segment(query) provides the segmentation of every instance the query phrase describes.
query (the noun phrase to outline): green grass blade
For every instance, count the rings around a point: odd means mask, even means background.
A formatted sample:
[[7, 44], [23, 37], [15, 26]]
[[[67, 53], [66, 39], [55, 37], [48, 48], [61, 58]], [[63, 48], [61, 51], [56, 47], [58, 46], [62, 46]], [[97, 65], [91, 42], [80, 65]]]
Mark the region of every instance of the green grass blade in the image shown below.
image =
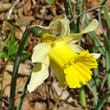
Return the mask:
[[94, 109], [97, 105], [98, 101], [97, 92], [97, 88], [94, 80], [92, 78], [89, 82], [90, 86], [91, 84], [92, 92], [94, 97], [94, 101], [93, 103]]
[[107, 34], [109, 42], [110, 42], [110, 29], [109, 27]]
[[105, 18], [107, 22], [108, 28], [110, 28], [110, 21], [107, 9], [104, 5], [103, 9]]
[[106, 49], [105, 63], [106, 61], [106, 74], [108, 74], [108, 78], [107, 76], [108, 80], [108, 86], [110, 91], [110, 51], [109, 53]]
[[105, 75], [100, 88], [100, 92], [102, 92], [102, 90], [107, 79], [108, 75], [109, 74], [105, 74]]
[[101, 17], [101, 13], [102, 9], [100, 9], [99, 12], [99, 17], [98, 15], [99, 21], [99, 22], [102, 32], [102, 34], [104, 38], [105, 48], [110, 52], [109, 46], [110, 48], [110, 43], [106, 35], [105, 34], [104, 29], [102, 23]]
[[[97, 87], [98, 87], [100, 80], [98, 76], [99, 74], [99, 68], [98, 67], [94, 69], [94, 79]], [[93, 53], [96, 53], [97, 52], [95, 46], [93, 46]]]
[[108, 96], [110, 96], [110, 91], [107, 91], [103, 98], [102, 98], [96, 107], [96, 110], [101, 110], [102, 107], [107, 100]]
[[22, 107], [23, 103], [27, 90], [27, 86], [29, 82], [31, 77], [31, 72], [28, 78], [23, 91], [18, 105], [17, 110], [22, 110]]
[[20, 60], [22, 53], [22, 52], [24, 48], [25, 43], [29, 33], [29, 30], [26, 29], [21, 40], [18, 51], [17, 52], [17, 53], [14, 66], [13, 71], [11, 83], [10, 97], [9, 106], [9, 110], [14, 110], [14, 105], [15, 97], [16, 83], [18, 73], [18, 69], [20, 61]]
[[101, 13], [102, 9], [100, 9], [99, 12], [99, 21], [101, 28], [103, 37], [104, 37], [105, 46], [106, 50], [105, 49], [106, 55], [105, 54], [106, 67], [106, 74], [108, 74], [108, 86], [110, 90], [110, 51], [109, 47], [110, 49], [110, 44], [109, 40], [105, 34], [104, 30], [101, 19]]
[[6, 45], [12, 34], [12, 31], [11, 31], [8, 37], [4, 42], [1, 46], [0, 44], [0, 51], [2, 51], [2, 50]]
[[98, 6], [100, 7], [95, 7], [87, 10], [81, 13], [77, 16], [73, 18], [70, 22], [70, 24], [76, 19], [81, 16], [91, 11], [98, 9], [98, 8], [102, 8], [104, 6]]

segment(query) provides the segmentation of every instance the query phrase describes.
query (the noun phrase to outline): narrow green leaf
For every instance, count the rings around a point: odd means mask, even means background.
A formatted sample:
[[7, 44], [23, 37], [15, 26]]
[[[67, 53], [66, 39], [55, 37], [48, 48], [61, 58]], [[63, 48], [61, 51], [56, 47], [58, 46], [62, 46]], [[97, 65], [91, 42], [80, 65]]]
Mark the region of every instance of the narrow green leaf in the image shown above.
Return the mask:
[[110, 90], [110, 52], [109, 52], [106, 50], [105, 60], [106, 64], [106, 74], [108, 74], [108, 86]]
[[17, 53], [14, 66], [13, 71], [11, 83], [10, 97], [9, 106], [9, 110], [14, 110], [15, 94], [16, 88], [16, 82], [18, 73], [18, 69], [21, 57], [23, 49], [24, 49], [24, 46], [27, 38], [29, 34], [29, 30], [27, 29], [26, 29], [21, 40], [18, 51], [17, 52]]
[[10, 36], [10, 41], [9, 39], [7, 47], [8, 53], [8, 55], [11, 60], [11, 55], [12, 55], [16, 54], [18, 49], [18, 45], [16, 44], [15, 43], [15, 38], [14, 31], [11, 31]]
[[94, 97], [94, 101], [93, 104], [94, 108], [95, 108], [98, 102], [97, 92], [97, 88], [94, 80], [92, 78], [89, 82], [90, 86], [91, 84], [92, 92]]
[[103, 78], [102, 83], [100, 88], [100, 92], [102, 92], [102, 90], [107, 79], [108, 75], [109, 74], [105, 74], [104, 79]]
[[4, 52], [1, 54], [1, 58], [9, 58], [6, 52]]
[[81, 13], [75, 17], [70, 21], [70, 24], [76, 19], [81, 16], [91, 11], [95, 10], [99, 8], [102, 8], [104, 6], [98, 6], [100, 7], [95, 7], [82, 12], [83, 13]]
[[108, 28], [110, 28], [110, 21], [108, 13], [106, 6], [104, 6], [103, 9], [105, 18], [107, 22]]
[[99, 21], [101, 28], [103, 37], [104, 37], [105, 46], [106, 50], [105, 49], [106, 54], [105, 54], [106, 68], [106, 74], [108, 74], [108, 86], [110, 90], [110, 51], [109, 47], [110, 49], [110, 44], [109, 40], [106, 35], [104, 31], [103, 24], [102, 26], [101, 13], [102, 9], [100, 9], [99, 11], [99, 15], [98, 18], [99, 16]]
[[[94, 79], [97, 87], [98, 87], [100, 80], [98, 76], [99, 74], [99, 68], [98, 67], [94, 69]], [[93, 46], [93, 53], [94, 53], [98, 52], [96, 50], [96, 48], [97, 47]]]
[[97, 105], [96, 108], [96, 110], [101, 110], [101, 109], [106, 101], [107, 101], [108, 96], [110, 96], [110, 91], [107, 91], [103, 97]]
[[31, 72], [28, 78], [24, 88], [22, 92], [22, 95], [21, 95], [19, 103], [17, 107], [17, 110], [22, 110], [23, 101], [24, 101], [27, 90], [27, 86], [29, 82], [31, 77]]
[[6, 39], [2, 45], [0, 45], [0, 51], [4, 50], [3, 49], [6, 45], [10, 38], [10, 33], [7, 39]]
[[29, 40], [29, 36], [28, 36], [25, 43], [24, 48], [27, 47]]
[[102, 26], [101, 13], [102, 9], [99, 10], [99, 15], [98, 16], [100, 25], [102, 32], [102, 36], [103, 34], [104, 40], [105, 48], [110, 52], [109, 46], [110, 48], [110, 43], [104, 31], [103, 24]]

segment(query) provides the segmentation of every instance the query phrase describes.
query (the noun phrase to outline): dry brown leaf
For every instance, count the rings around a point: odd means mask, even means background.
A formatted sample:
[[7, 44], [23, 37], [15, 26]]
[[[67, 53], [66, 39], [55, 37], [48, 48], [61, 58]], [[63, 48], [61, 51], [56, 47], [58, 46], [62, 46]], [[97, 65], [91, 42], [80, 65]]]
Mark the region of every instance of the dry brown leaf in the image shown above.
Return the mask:
[[[26, 97], [23, 103], [22, 110], [33, 110], [33, 108], [31, 107], [29, 102], [27, 98]], [[20, 97], [21, 95], [17, 93], [15, 99], [15, 107], [17, 107], [19, 103], [20, 99]]]
[[[31, 65], [21, 63], [19, 67], [18, 74], [25, 75], [29, 75], [31, 71]], [[12, 72], [13, 70], [13, 65], [12, 64], [8, 64], [6, 67], [6, 71]]]
[[17, 77], [17, 82], [16, 91], [18, 92], [22, 92], [26, 83], [26, 82], [28, 78], [26, 77], [19, 77], [18, 79]]
[[0, 12], [6, 11], [10, 9], [12, 5], [12, 3], [1, 3], [0, 1]]
[[36, 19], [32, 16], [24, 16], [16, 20], [15, 25], [18, 26], [26, 26], [30, 24], [33, 20], [34, 20]]
[[[11, 80], [11, 76], [8, 72], [4, 72], [4, 77], [3, 84], [4, 96], [8, 96], [9, 98], [10, 92], [10, 88]], [[1, 76], [0, 79], [1, 81]], [[0, 87], [1, 89], [1, 84]]]
[[46, 103], [40, 102], [36, 102], [34, 107], [33, 110], [46, 110]]
[[101, 28], [99, 23], [98, 26], [96, 30], [95, 29], [95, 33], [97, 36], [101, 36], [102, 33]]
[[92, 0], [87, 3], [89, 3], [88, 6], [91, 7], [97, 7], [101, 5], [99, 1], [97, 0]]
[[17, 28], [14, 28], [15, 36], [18, 40], [21, 40], [23, 33], [21, 32], [22, 31]]
[[[61, 100], [66, 100], [67, 97], [69, 97], [69, 93], [65, 90], [62, 89], [64, 88], [60, 88], [59, 89], [58, 84], [57, 82], [53, 82], [52, 85], [54, 87], [55, 91], [59, 97], [61, 95], [61, 99], [60, 97]], [[61, 94], [62, 93], [62, 96]]]

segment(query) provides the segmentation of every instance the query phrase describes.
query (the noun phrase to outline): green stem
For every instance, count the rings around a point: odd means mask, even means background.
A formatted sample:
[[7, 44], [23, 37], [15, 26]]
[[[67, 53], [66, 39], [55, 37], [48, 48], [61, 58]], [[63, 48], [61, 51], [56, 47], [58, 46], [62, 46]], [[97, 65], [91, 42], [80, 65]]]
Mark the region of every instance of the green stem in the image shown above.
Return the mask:
[[14, 66], [13, 71], [11, 83], [10, 97], [9, 106], [9, 110], [14, 110], [15, 94], [16, 88], [16, 82], [18, 73], [18, 69], [20, 61], [20, 60], [22, 53], [22, 52], [24, 48], [25, 43], [29, 33], [29, 31], [30, 30], [26, 29], [23, 35], [22, 39], [20, 43], [19, 48], [17, 52], [17, 53]]
[[82, 106], [86, 106], [86, 100], [85, 93], [84, 86], [82, 85], [79, 92], [80, 96], [80, 101], [82, 105]]
[[31, 76], [31, 73], [28, 78], [23, 91], [18, 105], [17, 110], [21, 110], [23, 103], [27, 90], [27, 86], [30, 80]]

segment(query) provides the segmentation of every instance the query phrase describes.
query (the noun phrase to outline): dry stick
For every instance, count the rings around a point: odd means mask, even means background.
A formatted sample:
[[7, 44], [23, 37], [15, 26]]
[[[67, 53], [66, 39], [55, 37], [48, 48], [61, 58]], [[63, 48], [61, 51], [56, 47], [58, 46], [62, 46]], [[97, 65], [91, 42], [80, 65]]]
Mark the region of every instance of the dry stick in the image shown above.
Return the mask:
[[52, 110], [58, 110], [56, 108], [59, 103], [59, 102], [64, 91], [65, 90], [66, 90], [68, 86], [67, 86], [63, 89], [62, 90], [54, 106]]
[[5, 65], [3, 69], [1, 79], [2, 77], [1, 82], [1, 89], [0, 98], [1, 100], [0, 107], [1, 109], [2, 103], [3, 91], [3, 87], [4, 75], [6, 66], [8, 62], [8, 60], [7, 60]]
[[47, 105], [46, 110], [49, 110], [49, 106], [50, 98], [50, 89], [49, 91], [50, 88], [48, 83], [47, 82], [46, 87], [47, 96], [46, 105]]
[[10, 17], [15, 7], [20, 1], [21, 0], [16, 0], [15, 2], [10, 9], [6, 15], [5, 20], [9, 20]]
[[58, 105], [62, 95], [64, 91], [64, 89], [63, 89], [60, 94], [55, 104], [55, 105], [52, 110], [56, 110], [57, 105]]

